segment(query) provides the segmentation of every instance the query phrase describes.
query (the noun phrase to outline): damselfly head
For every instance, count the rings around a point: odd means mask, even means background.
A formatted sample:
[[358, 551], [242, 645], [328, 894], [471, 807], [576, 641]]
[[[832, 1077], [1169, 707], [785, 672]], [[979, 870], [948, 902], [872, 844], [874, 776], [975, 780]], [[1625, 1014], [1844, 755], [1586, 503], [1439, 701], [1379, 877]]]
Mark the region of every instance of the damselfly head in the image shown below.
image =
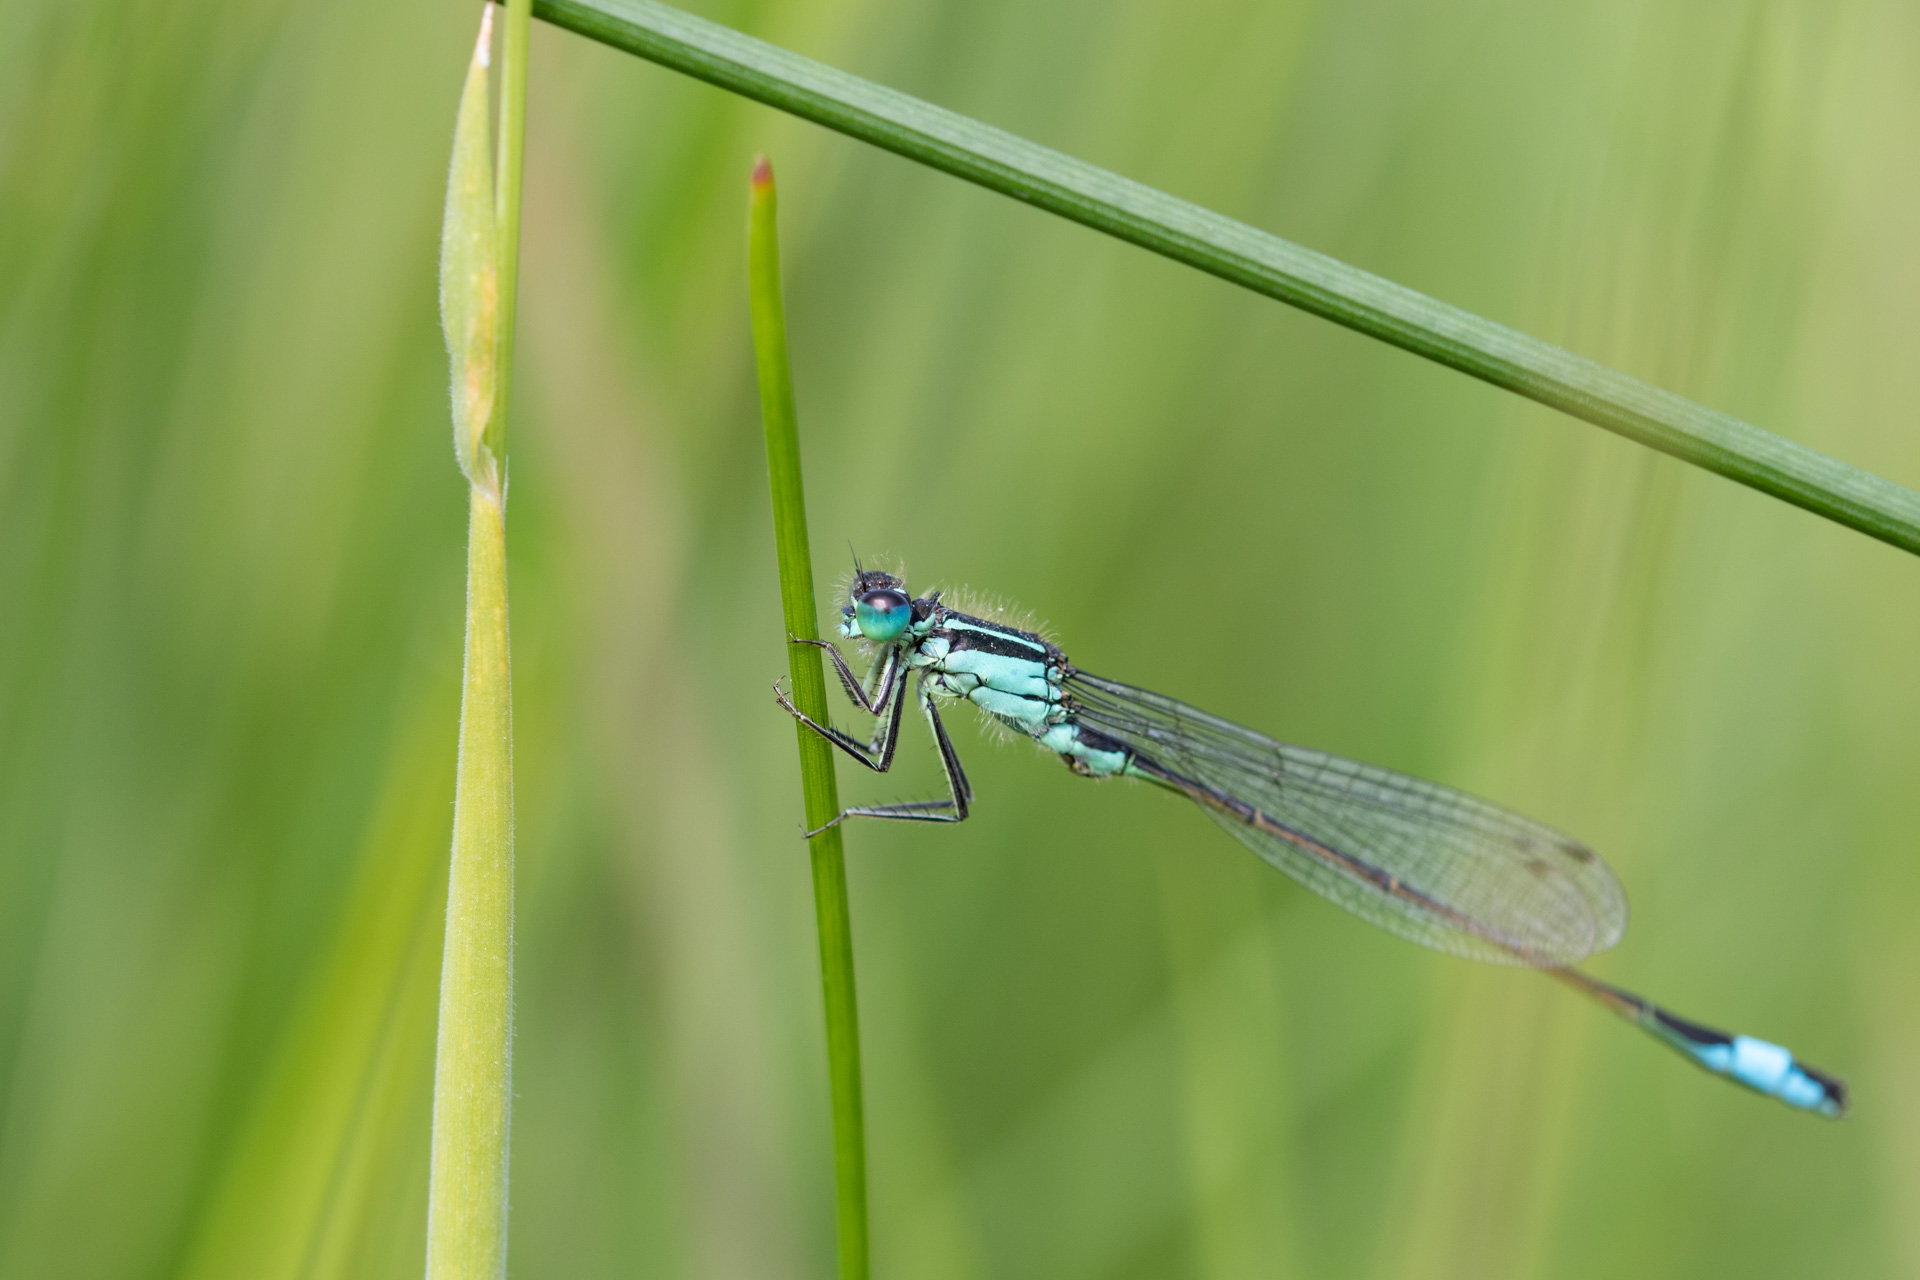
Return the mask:
[[913, 619], [912, 601], [901, 578], [879, 570], [863, 570], [856, 573], [849, 590], [849, 602], [843, 609], [842, 634], [851, 638], [861, 638], [880, 644], [890, 644], [901, 636]]

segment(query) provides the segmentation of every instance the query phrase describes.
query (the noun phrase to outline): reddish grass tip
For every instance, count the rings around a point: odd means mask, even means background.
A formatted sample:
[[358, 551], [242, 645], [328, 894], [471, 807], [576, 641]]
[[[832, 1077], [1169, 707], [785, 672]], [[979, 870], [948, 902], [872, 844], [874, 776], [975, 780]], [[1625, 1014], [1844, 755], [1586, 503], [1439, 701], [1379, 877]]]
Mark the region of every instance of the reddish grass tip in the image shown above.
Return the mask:
[[751, 182], [755, 189], [764, 190], [772, 187], [773, 177], [770, 163], [765, 155], [760, 155], [756, 157], [751, 176]]

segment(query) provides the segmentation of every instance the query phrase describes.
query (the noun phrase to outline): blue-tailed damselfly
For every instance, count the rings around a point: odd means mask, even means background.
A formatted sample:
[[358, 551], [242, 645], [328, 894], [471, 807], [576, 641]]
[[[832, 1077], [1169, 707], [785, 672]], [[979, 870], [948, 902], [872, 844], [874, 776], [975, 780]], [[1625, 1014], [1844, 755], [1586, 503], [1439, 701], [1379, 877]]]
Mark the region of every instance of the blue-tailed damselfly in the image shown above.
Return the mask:
[[801, 714], [776, 684], [776, 696], [787, 711], [868, 768], [886, 773], [894, 758], [911, 676], [951, 789], [947, 799], [848, 808], [827, 825], [855, 816], [953, 823], [967, 818], [974, 794], [938, 712], [941, 703], [962, 700], [1059, 755], [1082, 777], [1132, 777], [1181, 793], [1269, 864], [1362, 918], [1412, 941], [1469, 958], [1538, 968], [1587, 994], [1699, 1066], [1798, 1108], [1837, 1118], [1848, 1105], [1844, 1082], [1800, 1062], [1782, 1046], [1697, 1025], [1571, 967], [1620, 940], [1627, 918], [1625, 895], [1609, 868], [1586, 846], [1521, 815], [1447, 787], [1284, 743], [1152, 692], [1105, 679], [1073, 666], [1061, 650], [1037, 634], [947, 607], [937, 592], [915, 600], [898, 576], [856, 567], [839, 631], [875, 650], [864, 682], [828, 641], [802, 641], [826, 650], [851, 701], [880, 721], [868, 743]]

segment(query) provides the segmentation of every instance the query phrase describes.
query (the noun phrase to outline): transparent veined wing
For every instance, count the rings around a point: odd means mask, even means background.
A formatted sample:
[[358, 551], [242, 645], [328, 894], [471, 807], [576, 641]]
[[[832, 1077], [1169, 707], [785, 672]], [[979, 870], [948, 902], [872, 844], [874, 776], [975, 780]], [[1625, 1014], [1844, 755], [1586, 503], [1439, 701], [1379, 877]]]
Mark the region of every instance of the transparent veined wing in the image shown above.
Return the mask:
[[1628, 918], [1625, 897], [1610, 869], [1586, 846], [1542, 824], [1446, 786], [1280, 742], [1158, 694], [1068, 668], [1065, 685], [1079, 726], [1123, 745], [1136, 756], [1133, 772], [1182, 791], [1255, 854], [1314, 891], [1379, 927], [1429, 947], [1485, 961], [1543, 967], [1565, 967], [1618, 942]]

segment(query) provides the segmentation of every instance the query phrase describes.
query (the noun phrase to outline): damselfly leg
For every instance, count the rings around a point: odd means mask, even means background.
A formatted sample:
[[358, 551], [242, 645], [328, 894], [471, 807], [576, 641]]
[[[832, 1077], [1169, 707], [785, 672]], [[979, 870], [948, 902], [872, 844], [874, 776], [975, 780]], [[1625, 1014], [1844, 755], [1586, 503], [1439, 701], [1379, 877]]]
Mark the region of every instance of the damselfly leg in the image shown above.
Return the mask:
[[[825, 642], [791, 638], [791, 643], [816, 645], [830, 653], [849, 700], [862, 710], [884, 718], [867, 744], [831, 725], [822, 725], [799, 710], [776, 681], [775, 692], [778, 704], [803, 725], [876, 773], [888, 773], [896, 752], [905, 702], [903, 672], [897, 653], [890, 652], [880, 661], [876, 692], [870, 695], [834, 646]], [[930, 723], [950, 791], [950, 799], [849, 807], [821, 827], [806, 833], [809, 838], [853, 816], [912, 821], [953, 822], [966, 820], [974, 794], [923, 675], [918, 683], [917, 697]]]
[[897, 745], [905, 699], [899, 696], [891, 700], [891, 708], [876, 728], [873, 738], [866, 743], [835, 727], [818, 723], [796, 707], [780, 683], [775, 681], [774, 690], [777, 703], [798, 721], [874, 772], [885, 773], [890, 769]]
[[[826, 641], [789, 636], [789, 643], [819, 648], [827, 653], [850, 700], [865, 713], [880, 716], [900, 683], [902, 668], [897, 651], [889, 651], [883, 660], [873, 667], [866, 682], [857, 677], [836, 646]], [[876, 686], [871, 692], [863, 686], [870, 682]]]

